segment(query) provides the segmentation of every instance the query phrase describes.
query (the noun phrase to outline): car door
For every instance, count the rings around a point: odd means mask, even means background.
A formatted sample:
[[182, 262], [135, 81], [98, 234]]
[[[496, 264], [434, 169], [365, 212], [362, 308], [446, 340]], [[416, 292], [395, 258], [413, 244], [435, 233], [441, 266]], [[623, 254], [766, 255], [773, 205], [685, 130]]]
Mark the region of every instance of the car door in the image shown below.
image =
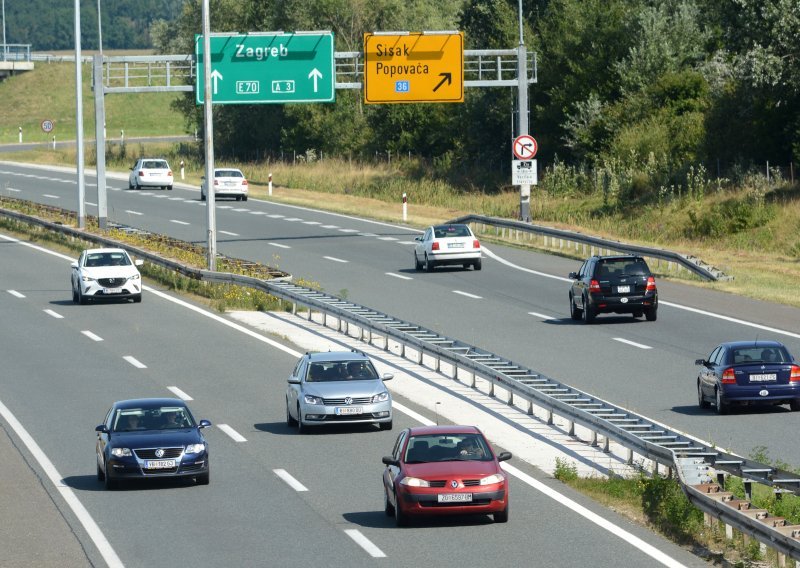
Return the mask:
[[[384, 472], [384, 480], [385, 486], [389, 489], [390, 499], [394, 499], [393, 493], [394, 491], [394, 481], [400, 473], [400, 467], [392, 465], [386, 465]], [[408, 430], [403, 430], [399, 435], [393, 447], [392, 454], [393, 459], [397, 460], [401, 460], [403, 448], [408, 435]]]
[[114, 409], [112, 407], [107, 413], [103, 423], [109, 432], [97, 432], [96, 449], [96, 455], [98, 466], [104, 469], [104, 462], [105, 448], [109, 443], [111, 424], [111, 418]]
[[584, 309], [584, 292], [587, 287], [586, 281], [591, 273], [594, 261], [590, 259], [583, 263], [578, 273], [578, 277], [573, 282], [573, 296], [576, 306], [580, 307], [580, 309]]
[[297, 363], [291, 374], [292, 378], [300, 380], [300, 384], [289, 383], [287, 389], [287, 407], [290, 413], [296, 418], [298, 400], [301, 395], [302, 387], [302, 383], [304, 380], [306, 365], [305, 359], [303, 356]]
[[421, 261], [424, 259], [426, 252], [426, 247], [432, 233], [432, 229], [429, 227], [421, 237], [417, 237], [416, 241], [415, 250], [416, 257]]
[[716, 360], [722, 348], [721, 346], [717, 346], [708, 357], [705, 365], [702, 366], [700, 371], [699, 378], [702, 391], [704, 395], [709, 397], [713, 395], [716, 382], [714, 370]]

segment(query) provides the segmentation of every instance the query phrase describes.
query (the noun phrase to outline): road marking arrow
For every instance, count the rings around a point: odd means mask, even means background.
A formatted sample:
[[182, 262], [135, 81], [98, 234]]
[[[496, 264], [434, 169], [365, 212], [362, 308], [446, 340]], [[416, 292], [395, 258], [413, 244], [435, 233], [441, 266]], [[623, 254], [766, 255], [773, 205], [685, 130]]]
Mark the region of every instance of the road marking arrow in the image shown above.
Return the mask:
[[311, 78], [313, 77], [314, 85], [313, 89], [315, 93], [318, 92], [318, 80], [322, 78], [323, 74], [316, 68], [315, 68], [309, 73], [308, 77]]
[[211, 72], [210, 76], [213, 81], [213, 93], [215, 96], [218, 92], [218, 80], [223, 80], [223, 75], [216, 69]]
[[446, 81], [448, 85], [452, 84], [452, 74], [448, 72], [443, 72], [445, 73], [440, 73], [439, 76], [443, 77], [441, 81], [432, 89], [435, 93]]

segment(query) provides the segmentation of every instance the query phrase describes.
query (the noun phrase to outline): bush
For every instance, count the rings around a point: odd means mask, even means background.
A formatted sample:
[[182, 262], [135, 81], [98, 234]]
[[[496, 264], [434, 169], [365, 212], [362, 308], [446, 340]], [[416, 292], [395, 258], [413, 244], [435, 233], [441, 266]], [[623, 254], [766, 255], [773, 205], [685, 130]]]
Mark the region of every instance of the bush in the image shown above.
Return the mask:
[[674, 479], [657, 476], [650, 478], [642, 476], [640, 479], [642, 506], [650, 521], [666, 534], [685, 539], [689, 538], [702, 527], [703, 519], [702, 512], [691, 504], [683, 492], [678, 482]]
[[565, 483], [575, 481], [578, 477], [577, 466], [573, 463], [567, 461], [558, 457], [557, 456], [555, 469], [553, 474], [556, 479]]

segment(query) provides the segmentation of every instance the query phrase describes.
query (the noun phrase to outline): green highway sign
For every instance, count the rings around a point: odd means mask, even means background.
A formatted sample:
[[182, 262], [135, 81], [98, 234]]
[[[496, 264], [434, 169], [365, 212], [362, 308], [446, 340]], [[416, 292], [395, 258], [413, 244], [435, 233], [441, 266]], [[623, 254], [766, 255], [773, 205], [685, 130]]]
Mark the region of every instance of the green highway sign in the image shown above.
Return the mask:
[[[211, 60], [210, 82], [212, 89], [211, 99], [213, 104], [245, 104], [335, 102], [334, 38], [332, 32], [302, 32], [294, 33], [270, 32], [245, 34], [213, 34], [209, 36]], [[204, 68], [203, 35], [195, 35], [196, 72], [196, 104], [204, 104]]]

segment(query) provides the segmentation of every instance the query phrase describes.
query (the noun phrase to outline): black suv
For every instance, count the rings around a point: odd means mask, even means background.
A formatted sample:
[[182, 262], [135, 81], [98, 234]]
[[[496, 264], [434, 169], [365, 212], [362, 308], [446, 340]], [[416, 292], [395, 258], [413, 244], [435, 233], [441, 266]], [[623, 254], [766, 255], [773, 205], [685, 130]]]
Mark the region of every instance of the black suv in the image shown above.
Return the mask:
[[649, 322], [657, 319], [658, 298], [655, 280], [643, 258], [635, 255], [620, 255], [618, 256], [593, 256], [585, 261], [578, 272], [573, 272], [568, 275], [573, 281], [569, 294], [570, 306], [570, 314], [573, 320], [582, 320], [590, 324], [598, 313], [630, 313], [635, 318], [645, 316]]

